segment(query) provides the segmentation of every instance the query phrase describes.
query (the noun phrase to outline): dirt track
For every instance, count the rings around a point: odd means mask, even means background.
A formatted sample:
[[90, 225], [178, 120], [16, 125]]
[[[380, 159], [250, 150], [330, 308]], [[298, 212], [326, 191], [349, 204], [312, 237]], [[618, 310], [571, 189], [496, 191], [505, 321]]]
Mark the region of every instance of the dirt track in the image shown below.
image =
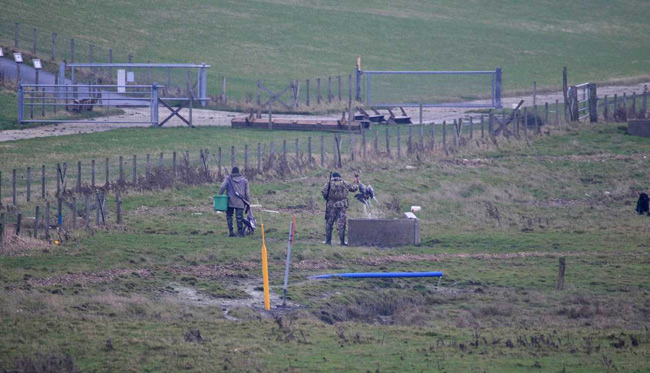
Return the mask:
[[[55, 124], [20, 130], [12, 130], [0, 131], [0, 142], [19, 140], [31, 138], [100, 132], [121, 128], [146, 127], [151, 125], [144, 123], [128, 123], [129, 117], [137, 117], [142, 120], [148, 116], [148, 109], [127, 109], [124, 114], [119, 116], [112, 116], [110, 120], [117, 121], [123, 120], [127, 123], [119, 124], [102, 123], [102, 118], [95, 119], [93, 123], [75, 123]], [[230, 126], [231, 119], [242, 114], [234, 112], [194, 109], [192, 115], [194, 126]], [[452, 108], [424, 108], [423, 113], [423, 122], [440, 122], [470, 115], [468, 109]], [[634, 91], [638, 94], [644, 91], [644, 86], [650, 85], [650, 81], [633, 85], [599, 87], [598, 92], [601, 97], [605, 95], [611, 97], [615, 94], [621, 96], [626, 92], [629, 98]], [[544, 105], [547, 101], [551, 106], [558, 100], [562, 101], [562, 92], [537, 95], [537, 105]], [[503, 98], [502, 102], [504, 107], [508, 108], [522, 100], [528, 105], [532, 104], [532, 94], [520, 96]], [[337, 116], [280, 115], [275, 115], [274, 118], [327, 119], [335, 119]], [[186, 126], [179, 118], [175, 117], [166, 123], [164, 127]], [[419, 112], [417, 108], [411, 108], [406, 110], [415, 122], [419, 122]], [[159, 115], [161, 119], [170, 113], [161, 106]], [[479, 100], [474, 103], [488, 103], [488, 100]], [[186, 117], [187, 113], [186, 109], [180, 113]]]

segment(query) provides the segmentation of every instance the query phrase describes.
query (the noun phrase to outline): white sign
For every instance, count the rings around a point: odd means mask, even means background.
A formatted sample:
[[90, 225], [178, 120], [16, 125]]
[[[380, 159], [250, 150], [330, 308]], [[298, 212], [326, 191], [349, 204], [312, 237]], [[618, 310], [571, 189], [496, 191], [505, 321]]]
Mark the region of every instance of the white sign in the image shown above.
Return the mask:
[[15, 62], [20, 63], [24, 62], [23, 61], [23, 59], [21, 53], [14, 53], [14, 56]]
[[42, 67], [41, 60], [39, 59], [34, 59], [33, 61], [33, 65], [35, 69], [41, 69]]
[[4, 57], [3, 50], [2, 46], [1, 48], [0, 46], [0, 57]]
[[117, 92], [120, 93], [125, 93], [126, 77], [126, 70], [122, 69], [118, 69], [117, 72], [117, 86], [118, 84]]
[[134, 72], [133, 71], [129, 71], [128, 73], [127, 71], [127, 81], [128, 83], [132, 83], [135, 82]]

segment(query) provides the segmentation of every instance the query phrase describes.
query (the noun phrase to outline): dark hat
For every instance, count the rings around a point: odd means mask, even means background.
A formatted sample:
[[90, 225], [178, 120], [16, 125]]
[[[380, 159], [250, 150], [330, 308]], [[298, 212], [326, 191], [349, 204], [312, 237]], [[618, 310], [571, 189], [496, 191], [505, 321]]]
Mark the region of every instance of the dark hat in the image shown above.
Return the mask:
[[237, 174], [239, 173], [239, 171], [238, 167], [233, 167], [232, 170], [232, 172], [230, 173]]
[[332, 175], [332, 177], [341, 177], [341, 176], [338, 172], [334, 172]]

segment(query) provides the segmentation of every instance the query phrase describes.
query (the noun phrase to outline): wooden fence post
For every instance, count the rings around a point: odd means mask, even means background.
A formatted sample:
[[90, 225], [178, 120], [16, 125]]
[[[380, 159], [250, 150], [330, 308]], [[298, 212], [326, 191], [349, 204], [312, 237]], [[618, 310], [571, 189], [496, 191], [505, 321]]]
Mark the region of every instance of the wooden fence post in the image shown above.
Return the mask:
[[132, 157], [132, 183], [135, 185], [137, 181], [137, 157], [138, 156], [134, 155]]
[[362, 157], [365, 158], [366, 158], [367, 154], [367, 148], [366, 150], [367, 145], [366, 132], [365, 130], [362, 130]]
[[29, 166], [27, 167], [26, 182], [26, 200], [27, 202], [31, 201], [31, 167]]
[[386, 151], [389, 158], [391, 156], [390, 147], [390, 139], [389, 128], [387, 127], [385, 131], [386, 143]]
[[45, 237], [48, 241], [50, 237], [49, 234], [50, 214], [50, 202], [48, 201], [46, 202], [45, 221], [45, 226], [44, 224], [45, 230]]
[[453, 138], [453, 146], [458, 146], [458, 130], [459, 126], [457, 120], [455, 119], [454, 118], [452, 130]]
[[555, 121], [556, 127], [559, 127], [559, 100], [556, 99], [555, 104]]
[[90, 201], [89, 203], [90, 195], [88, 194], [85, 195], [84, 212], [84, 228], [87, 229], [89, 228], [90, 220]]
[[[591, 123], [595, 123], [598, 121], [597, 94], [597, 88], [596, 84], [591, 83], [588, 87], [589, 91], [589, 97], [588, 101], [589, 109], [589, 117]], [[636, 98], [633, 99], [636, 100]], [[633, 105], [634, 108], [634, 102]]]
[[176, 179], [177, 173], [177, 155], [176, 151], [173, 151], [172, 156], [172, 176], [175, 180]]
[[608, 98], [608, 97], [606, 94], [604, 97], [603, 113], [603, 117], [606, 123], [609, 119], [608, 105], [609, 107]]
[[121, 193], [119, 189], [117, 189], [116, 192], [116, 213], [117, 217], [116, 220], [118, 225], [119, 225], [123, 224], [122, 213], [122, 206]]
[[5, 215], [4, 213], [0, 213], [0, 253], [4, 251], [4, 239], [5, 221]]
[[540, 133], [540, 124], [538, 120], [538, 114], [537, 105], [535, 105], [533, 106], [534, 114], [533, 112], [534, 119], [535, 131], [536, 133]]
[[121, 154], [119, 157], [119, 178], [118, 183], [122, 186], [125, 182], [123, 166], [124, 164], [123, 156]]
[[109, 174], [109, 158], [106, 158], [105, 161], [105, 188], [108, 189], [110, 185]]
[[77, 210], [76, 197], [72, 197], [71, 211], [72, 213], [72, 228], [75, 229], [77, 228], [76, 224], [77, 216]]
[[336, 155], [337, 167], [340, 168], [342, 167], [342, 157], [341, 153], [342, 137], [338, 136], [339, 137], [335, 136], [335, 140], [336, 150], [337, 154]]
[[338, 86], [338, 100], [341, 101], [342, 101], [342, 95], [341, 90], [342, 86], [341, 81], [341, 75], [337, 76]]
[[435, 150], [435, 124], [432, 120], [431, 124], [430, 139], [430, 148], [431, 150]]
[[564, 257], [560, 257], [562, 258], [559, 258], [559, 270], [557, 288], [559, 290], [564, 290], [564, 281], [566, 264], [566, 260]]
[[16, 169], [13, 169], [12, 172], [12, 202], [15, 207], [17, 205], [16, 192]]
[[400, 158], [401, 156], [401, 135], [400, 128], [398, 125], [397, 130], [397, 157]]
[[96, 208], [96, 226], [99, 227], [100, 223], [100, 215], [102, 215], [100, 199], [99, 194], [98, 192], [95, 192]]
[[469, 133], [470, 131], [469, 139], [473, 139], [473, 117], [470, 116], [469, 121]]
[[320, 160], [321, 168], [324, 168], [324, 136], [321, 136], [320, 139]]
[[443, 148], [446, 149], [446, 137], [447, 133], [446, 128], [446, 121], [443, 121], [442, 140]]
[[412, 126], [408, 126], [409, 132], [408, 136], [407, 149], [407, 154], [411, 154], [413, 152], [412, 135]]
[[231, 168], [234, 167], [235, 167], [235, 146], [231, 146]]
[[78, 161], [77, 164], [77, 192], [80, 192], [81, 188], [81, 169], [82, 169], [81, 165], [81, 161]]
[[16, 226], [15, 235], [18, 236], [20, 235], [22, 220], [22, 213], [18, 213], [17, 216], [17, 221]]
[[317, 78], [317, 104], [320, 105], [321, 103], [322, 96], [321, 95], [321, 79], [319, 78]]
[[492, 110], [491, 110], [488, 117], [488, 128], [489, 138], [494, 137], [494, 127], [493, 129], [494, 123], [494, 114]]
[[295, 141], [295, 159], [296, 165], [299, 170], [301, 169], [300, 159], [299, 142], [299, 138], [296, 138]]
[[34, 231], [34, 238], [38, 238], [39, 220], [40, 211], [40, 207], [37, 205], [35, 208], [35, 212]]
[[96, 162], [93, 158], [93, 160], [91, 160], [91, 185], [94, 190], [96, 183], [95, 169], [96, 171]]
[[328, 77], [328, 103], [331, 103], [332, 99], [332, 81], [331, 77], [332, 76]]
[[[45, 165], [42, 165], [41, 171], [41, 198], [45, 199], [46, 195], [46, 180]], [[1, 195], [0, 198], [1, 200]]]
[[350, 158], [353, 163], [355, 160], [354, 134], [352, 133], [350, 133]]
[[306, 81], [306, 106], [309, 107], [310, 105], [310, 82], [308, 78]]
[[421, 152], [424, 148], [424, 143], [423, 124], [420, 124], [419, 129], [419, 149]]
[[308, 164], [311, 165], [312, 163], [312, 136], [308, 137]]
[[544, 124], [547, 125], [549, 124], [549, 106], [547, 101], [545, 104], [545, 115]]
[[261, 143], [258, 142], [257, 145], [257, 171], [259, 172], [261, 169]]

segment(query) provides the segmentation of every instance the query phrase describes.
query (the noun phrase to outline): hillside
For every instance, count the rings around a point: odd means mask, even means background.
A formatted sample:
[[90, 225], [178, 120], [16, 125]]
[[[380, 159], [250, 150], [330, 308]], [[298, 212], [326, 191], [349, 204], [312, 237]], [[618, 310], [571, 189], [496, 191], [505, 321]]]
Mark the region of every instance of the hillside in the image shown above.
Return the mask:
[[466, 1], [375, 1], [301, 1], [269, 0], [265, 1], [179, 2], [170, 0], [126, 2], [87, 1], [83, 2], [62, 2], [5, 0], [0, 18], [0, 40], [6, 45], [13, 45], [13, 22], [22, 22], [21, 39], [26, 46], [32, 35], [32, 27], [38, 27], [41, 46], [51, 42], [51, 32], [57, 32], [59, 54], [69, 49], [69, 38], [75, 37], [77, 60], [88, 57], [88, 43], [95, 43], [95, 60], [106, 59], [108, 47], [113, 47], [115, 59], [125, 61], [129, 52], [135, 54], [135, 61], [176, 62], [205, 62], [212, 65], [209, 80], [211, 94], [217, 94], [221, 91], [220, 76], [228, 76], [228, 94], [235, 99], [243, 99], [245, 94], [256, 92], [254, 80], [261, 79], [276, 89], [291, 79], [304, 79], [352, 73], [357, 56], [361, 56], [363, 68], [395, 70], [466, 70], [503, 68], [505, 90], [530, 89], [534, 80], [541, 87], [560, 87], [562, 66], [569, 66], [572, 82], [599, 81], [646, 75], [650, 54], [646, 46], [650, 33], [650, 2], [639, 0], [614, 3], [604, 0], [524, 2], [503, 0], [488, 2]]

